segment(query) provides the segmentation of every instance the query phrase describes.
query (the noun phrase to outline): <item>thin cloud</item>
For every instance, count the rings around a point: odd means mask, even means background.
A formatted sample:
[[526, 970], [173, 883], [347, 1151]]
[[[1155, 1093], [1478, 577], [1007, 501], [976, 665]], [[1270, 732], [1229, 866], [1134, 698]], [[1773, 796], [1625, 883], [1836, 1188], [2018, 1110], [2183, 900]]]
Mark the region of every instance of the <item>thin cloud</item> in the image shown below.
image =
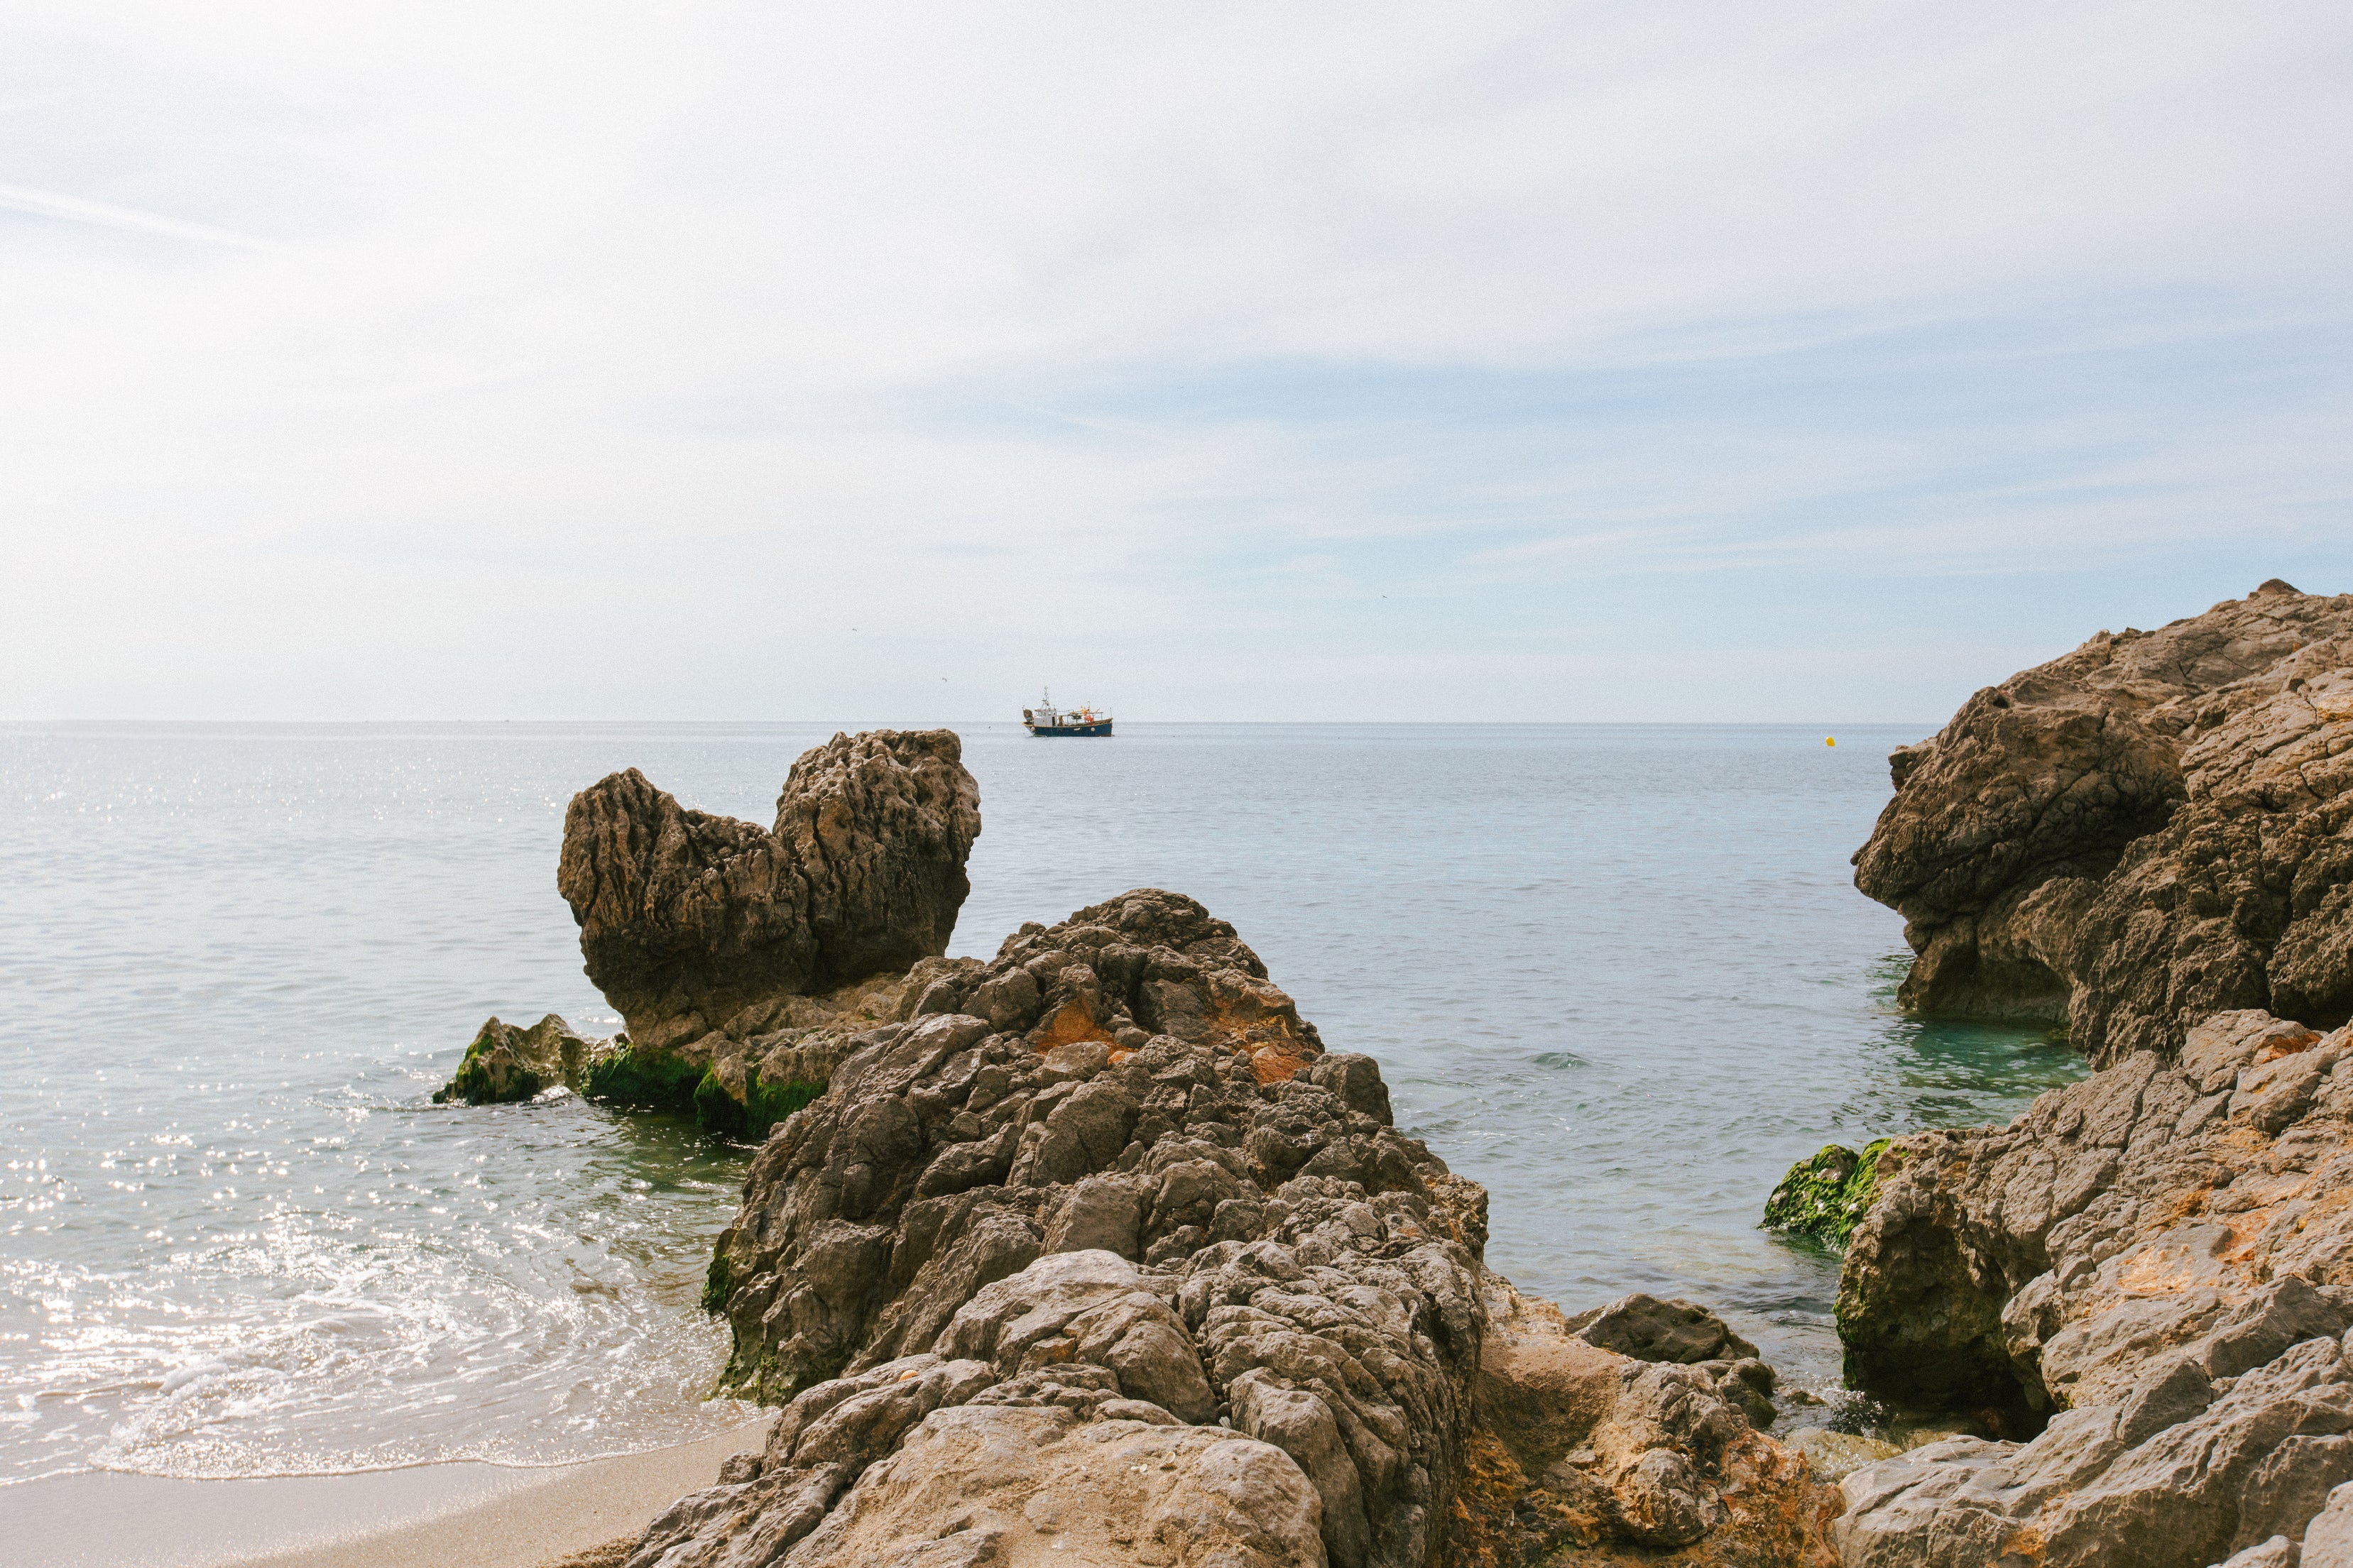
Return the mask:
[[153, 235], [197, 243], [255, 250], [269, 248], [267, 241], [230, 229], [183, 220], [135, 208], [22, 186], [0, 184], [0, 209], [75, 224]]

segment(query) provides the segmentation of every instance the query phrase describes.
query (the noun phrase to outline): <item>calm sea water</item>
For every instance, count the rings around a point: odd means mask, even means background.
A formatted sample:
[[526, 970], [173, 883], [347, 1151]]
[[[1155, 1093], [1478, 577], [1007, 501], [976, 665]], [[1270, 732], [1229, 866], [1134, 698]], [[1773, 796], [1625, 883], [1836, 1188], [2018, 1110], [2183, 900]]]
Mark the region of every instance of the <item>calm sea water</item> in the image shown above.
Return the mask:
[[[786, 767], [835, 725], [67, 726], [0, 726], [0, 1483], [96, 1467], [195, 1477], [311, 1473], [466, 1458], [537, 1464], [676, 1441], [734, 1423], [743, 1409], [702, 1400], [723, 1358], [723, 1335], [693, 1310], [710, 1241], [730, 1215], [748, 1154], [662, 1121], [618, 1116], [575, 1100], [482, 1110], [427, 1104], [485, 1015], [528, 1021], [551, 1009], [600, 1034], [617, 1022], [586, 982], [554, 874], [569, 795], [609, 771], [634, 764], [691, 805], [766, 822]], [[2031, 1032], [1921, 1026], [1893, 1012], [1900, 922], [1851, 889], [1847, 862], [1888, 794], [1884, 752], [1922, 731], [1711, 727], [1124, 726], [1115, 741], [1039, 742], [1002, 725], [961, 725], [985, 816], [954, 952], [991, 955], [1003, 933], [1142, 884], [1184, 890], [1236, 923], [1332, 1045], [1380, 1057], [1403, 1124], [1493, 1191], [1493, 1265], [1574, 1308], [1637, 1288], [1695, 1297], [1724, 1309], [1804, 1384], [1835, 1386], [1834, 1256], [1755, 1228], [1763, 1198], [1789, 1162], [1829, 1141], [2004, 1118], [2081, 1065]]]

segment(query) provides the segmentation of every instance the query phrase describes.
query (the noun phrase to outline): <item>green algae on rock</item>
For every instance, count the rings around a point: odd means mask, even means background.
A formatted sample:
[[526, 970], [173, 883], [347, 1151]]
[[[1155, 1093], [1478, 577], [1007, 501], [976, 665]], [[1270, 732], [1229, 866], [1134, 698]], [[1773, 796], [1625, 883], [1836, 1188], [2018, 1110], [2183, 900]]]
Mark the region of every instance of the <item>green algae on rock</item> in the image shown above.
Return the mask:
[[716, 1072], [706, 1072], [692, 1093], [692, 1107], [699, 1126], [706, 1132], [754, 1142], [763, 1142], [774, 1127], [825, 1092], [825, 1082], [793, 1079], [773, 1083], [763, 1082], [757, 1065], [745, 1068], [744, 1091], [740, 1099]]
[[793, 1074], [764, 1082], [757, 1064], [744, 1067], [739, 1089], [711, 1065], [678, 1054], [643, 1049], [623, 1037], [611, 1041], [585, 1041], [558, 1016], [549, 1015], [528, 1031], [491, 1018], [478, 1033], [453, 1079], [432, 1096], [436, 1103], [494, 1104], [526, 1100], [552, 1087], [569, 1086], [586, 1099], [621, 1110], [691, 1116], [700, 1129], [711, 1135], [757, 1142], [780, 1122], [823, 1093], [826, 1083]]
[[579, 1074], [591, 1047], [561, 1016], [550, 1013], [528, 1029], [508, 1025], [494, 1016], [486, 1021], [469, 1046], [459, 1068], [449, 1083], [432, 1095], [435, 1103], [490, 1104], [526, 1100], [554, 1085], [571, 1083]]
[[1767, 1200], [1763, 1227], [1811, 1236], [1841, 1247], [1870, 1207], [1877, 1191], [1877, 1162], [1890, 1141], [1883, 1138], [1867, 1144], [1860, 1153], [1841, 1145], [1827, 1145], [1815, 1155], [1794, 1164]]
[[580, 1092], [590, 1100], [625, 1109], [694, 1114], [698, 1089], [706, 1073], [705, 1066], [671, 1053], [641, 1048], [622, 1037], [614, 1050], [597, 1053], [589, 1059], [580, 1083]]
[[482, 1026], [452, 1082], [434, 1093], [435, 1101], [481, 1104], [523, 1100], [562, 1084], [590, 1100], [619, 1110], [689, 1117], [712, 1136], [754, 1142], [823, 1093], [834, 1065], [854, 1049], [860, 1032], [885, 1022], [902, 1022], [924, 989], [939, 978], [978, 967], [976, 961], [925, 959], [903, 973], [875, 976], [822, 995], [790, 998], [790, 1026], [745, 1041], [715, 1031], [676, 1050], [649, 1047], [624, 1034], [608, 1039], [585, 1040], [553, 1014], [527, 1032], [491, 1019]]
[[[1870, 1214], [1875, 1194], [1862, 1213], [1873, 1226], [1859, 1241], [1851, 1236], [1834, 1309], [1846, 1384], [1914, 1411], [1968, 1412], [1989, 1428], [2015, 1433], [2037, 1430], [2048, 1408], [2038, 1389], [2024, 1389], [2006, 1339], [2002, 1298], [1982, 1288], [1983, 1266], [1949, 1233], [1925, 1226], [1908, 1238], [1898, 1267], [1888, 1267], [1878, 1241], [1888, 1216]], [[1912, 1142], [1880, 1164], [1891, 1184], [1903, 1177]]]

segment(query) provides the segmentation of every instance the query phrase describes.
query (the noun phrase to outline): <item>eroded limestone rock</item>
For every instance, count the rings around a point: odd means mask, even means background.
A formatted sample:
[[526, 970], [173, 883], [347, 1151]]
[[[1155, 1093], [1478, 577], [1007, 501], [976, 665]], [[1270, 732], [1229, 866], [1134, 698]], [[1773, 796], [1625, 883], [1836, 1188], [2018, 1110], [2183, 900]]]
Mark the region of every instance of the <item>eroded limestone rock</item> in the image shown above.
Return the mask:
[[968, 887], [964, 864], [980, 826], [976, 789], [954, 731], [877, 731], [837, 737], [795, 762], [779, 798], [774, 828], [684, 808], [631, 768], [577, 794], [567, 810], [558, 885], [578, 921], [587, 973], [623, 1017], [637, 1050], [671, 1052], [714, 1033], [744, 1040], [794, 1024], [792, 1000], [896, 972], [944, 952]]
[[1935, 739], [1891, 759], [1897, 791], [1855, 861], [1858, 888], [1905, 914], [1915, 960], [1900, 995], [1921, 1011], [2068, 1021], [2073, 1043], [2104, 1068], [2144, 1048], [2172, 1055], [2193, 1025], [2221, 1010], [2259, 1007], [2323, 1028], [2353, 1018], [2353, 595], [2316, 596], [2277, 582], [2154, 632], [2102, 633], [2069, 655], [1975, 694]]
[[[1711, 1314], [1650, 1300], [1614, 1304], [1611, 1332], [1698, 1362], [1641, 1362], [1577, 1338], [1556, 1310], [1525, 1301], [1483, 1267], [1485, 1193], [1395, 1128], [1387, 1089], [1370, 1058], [1329, 1052], [1231, 928], [1182, 897], [1145, 889], [1015, 934], [991, 963], [934, 979], [908, 1018], [856, 1035], [826, 1094], [784, 1125], [755, 1159], [740, 1212], [716, 1247], [708, 1298], [733, 1330], [730, 1383], [751, 1396], [790, 1401], [760, 1470], [684, 1501], [640, 1543], [636, 1568], [818, 1562], [1046, 1560], [1169, 1562], [1325, 1562], [1342, 1568], [1520, 1562], [1530, 1550], [1670, 1552], [1685, 1563], [1825, 1562], [1827, 1491], [1749, 1419], [1771, 1376]], [[811, 1445], [850, 1423], [860, 1447]], [[1795, 1556], [1738, 1555], [1767, 1539]]]
[[1748, 1418], [1742, 1397], [1770, 1390], [1771, 1376], [1758, 1362], [1644, 1363], [1582, 1339], [1555, 1305], [1524, 1297], [1492, 1273], [1486, 1277], [1487, 1327], [1459, 1504], [1453, 1562], [1470, 1568], [1542, 1563], [1562, 1568], [1611, 1568], [1630, 1562], [1806, 1567], [1831, 1562], [1827, 1531], [1838, 1497], [1810, 1475], [1805, 1459], [1765, 1437]]
[[1838, 1526], [1842, 1559], [1852, 1566], [1984, 1563], [2031, 1548], [2045, 1568], [2117, 1562], [2202, 1568], [2281, 1535], [2295, 1544], [2334, 1486], [2353, 1478], [2353, 1371], [2339, 1340], [2353, 1321], [2353, 1028], [2326, 1035], [2259, 1011], [2220, 1016], [2192, 1031], [2177, 1063], [2143, 1051], [2083, 1082], [2045, 1095], [2010, 1126], [1896, 1139], [1879, 1162], [1879, 1200], [1849, 1245], [1838, 1308], [1851, 1381], [1908, 1403], [1983, 1406], [1988, 1421], [2025, 1432], [2045, 1413], [2049, 1425], [2027, 1442], [1955, 1438], [1852, 1473], [1841, 1483], [1849, 1509]]

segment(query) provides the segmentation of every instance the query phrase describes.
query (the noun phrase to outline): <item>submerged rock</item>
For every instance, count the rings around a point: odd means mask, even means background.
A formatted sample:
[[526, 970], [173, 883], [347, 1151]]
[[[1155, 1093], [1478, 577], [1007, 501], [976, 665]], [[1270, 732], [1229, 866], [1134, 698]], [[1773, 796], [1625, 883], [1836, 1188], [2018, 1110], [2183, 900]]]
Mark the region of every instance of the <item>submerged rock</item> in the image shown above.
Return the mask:
[[1852, 1566], [1992, 1562], [2031, 1542], [2044, 1568], [2127, 1562], [2153, 1568], [2205, 1568], [2279, 1536], [2295, 1544], [2334, 1486], [2353, 1479], [2353, 1368], [2339, 1340], [2353, 1322], [2353, 1028], [2327, 1035], [2259, 1011], [2239, 1011], [2194, 1028], [2176, 1063], [2145, 1050], [2081, 1083], [2046, 1094], [2008, 1128], [1916, 1134], [1894, 1141], [1879, 1161], [1879, 1199], [1849, 1244], [1837, 1308], [1851, 1382], [1907, 1404], [1980, 1408], [1987, 1422], [2031, 1441], [1953, 1438], [1848, 1475], [1838, 1536]]
[[1811, 1158], [1796, 1163], [1768, 1197], [1764, 1213], [1764, 1227], [1810, 1236], [1842, 1247], [1876, 1196], [1876, 1163], [1890, 1141], [1882, 1138], [1868, 1144], [1859, 1152], [1841, 1145], [1827, 1145]]
[[431, 1097], [436, 1103], [487, 1104], [527, 1100], [549, 1088], [563, 1085], [577, 1088], [593, 1047], [591, 1042], [577, 1035], [561, 1016], [550, 1013], [527, 1029], [503, 1023], [494, 1016], [486, 1021], [469, 1046], [453, 1079]]
[[433, 1101], [480, 1104], [527, 1099], [559, 1084], [616, 1109], [691, 1116], [702, 1130], [719, 1136], [754, 1142], [821, 1093], [834, 1067], [849, 1054], [858, 1032], [906, 1016], [923, 990], [939, 974], [957, 972], [957, 963], [927, 958], [904, 974], [877, 975], [829, 994], [788, 999], [788, 1026], [746, 1040], [713, 1032], [676, 1051], [644, 1050], [627, 1036], [584, 1039], [554, 1014], [526, 1031], [491, 1018], [478, 1034], [450, 1082], [434, 1093]]
[[2176, 1053], [2191, 1026], [2220, 1011], [2257, 1006], [2320, 1028], [2353, 1019], [2353, 595], [2316, 596], [2278, 582], [2153, 632], [2101, 633], [2071, 654], [1976, 693], [1936, 738], [1890, 759], [1896, 792], [1855, 861], [1857, 887], [1903, 913], [1915, 959], [1899, 996], [1915, 1010], [2067, 1022], [2073, 1043], [2104, 1068], [2143, 1049]]
[[1043, 1561], [1375, 1565], [1609, 1562], [1637, 1549], [1690, 1563], [1826, 1563], [1828, 1491], [1752, 1424], [1742, 1397], [1771, 1384], [1747, 1345], [1665, 1303], [1613, 1307], [1630, 1339], [1719, 1357], [1689, 1364], [1637, 1360], [1577, 1337], [1556, 1309], [1521, 1297], [1483, 1266], [1486, 1194], [1394, 1127], [1387, 1088], [1370, 1058], [1330, 1052], [1232, 929], [1187, 899], [1145, 889], [1015, 934], [988, 965], [936, 975], [903, 1020], [858, 1033], [824, 1094], [768, 1140], [715, 1251], [706, 1299], [732, 1328], [731, 1388], [787, 1405], [758, 1471], [681, 1501], [638, 1544], [635, 1568]]
[[976, 784], [961, 763], [959, 737], [946, 731], [840, 734], [796, 761], [782, 789], [774, 828], [684, 808], [631, 768], [577, 794], [567, 810], [558, 885], [579, 923], [587, 974], [620, 1014], [638, 1052], [673, 1052], [714, 1033], [743, 1039], [796, 1024], [793, 1000], [893, 973], [944, 952], [967, 889], [965, 861], [980, 829]]
[[1862, 1467], [1900, 1455], [1905, 1450], [1901, 1445], [1883, 1439], [1816, 1426], [1790, 1436], [1787, 1446], [1805, 1458], [1814, 1477], [1833, 1484]]
[[1680, 1300], [1664, 1300], [1644, 1293], [1634, 1293], [1567, 1320], [1568, 1330], [1586, 1342], [1638, 1360], [1687, 1364], [1717, 1360], [1728, 1361], [1757, 1357], [1757, 1347], [1737, 1335], [1720, 1317], [1698, 1304]]

